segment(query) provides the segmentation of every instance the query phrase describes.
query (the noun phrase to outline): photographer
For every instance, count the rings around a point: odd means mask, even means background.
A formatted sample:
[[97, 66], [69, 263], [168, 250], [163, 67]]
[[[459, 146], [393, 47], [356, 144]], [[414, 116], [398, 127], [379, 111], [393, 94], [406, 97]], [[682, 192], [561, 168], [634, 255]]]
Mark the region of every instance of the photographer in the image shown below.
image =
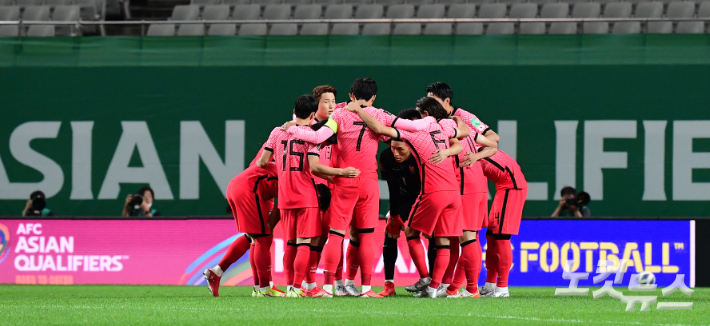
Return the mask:
[[30, 199], [26, 203], [22, 216], [54, 216], [53, 212], [50, 209], [46, 208], [46, 201], [45, 194], [41, 191], [35, 191], [30, 195]]
[[591, 212], [587, 206], [589, 202], [589, 195], [585, 192], [583, 192], [578, 195], [576, 189], [568, 186], [565, 186], [561, 191], [561, 199], [559, 204], [551, 216], [554, 217], [591, 217]]
[[137, 216], [154, 217], [161, 216], [161, 213], [156, 209], [152, 207], [154, 195], [153, 190], [149, 187], [142, 187], [136, 194], [128, 195], [125, 202], [122, 214], [123, 217], [132, 216]]

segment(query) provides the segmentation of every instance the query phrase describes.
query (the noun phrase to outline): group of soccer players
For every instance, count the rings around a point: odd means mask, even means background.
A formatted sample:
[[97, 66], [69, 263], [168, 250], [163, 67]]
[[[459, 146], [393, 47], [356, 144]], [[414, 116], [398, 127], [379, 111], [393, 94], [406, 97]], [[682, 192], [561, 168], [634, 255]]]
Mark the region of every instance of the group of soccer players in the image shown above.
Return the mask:
[[[379, 298], [394, 295], [394, 266], [397, 259], [397, 240], [404, 231], [412, 260], [421, 279], [406, 289], [419, 297], [509, 297], [508, 276], [512, 263], [511, 235], [518, 235], [523, 206], [527, 195], [527, 183], [517, 162], [497, 147], [499, 136], [472, 113], [452, 106], [453, 91], [446, 83], [434, 83], [425, 88], [427, 94], [416, 102], [416, 109], [404, 109], [396, 116], [373, 106], [377, 92], [377, 83], [369, 78], [358, 78], [352, 84], [348, 103], [335, 104], [336, 89], [330, 86], [317, 86], [310, 95], [302, 95], [295, 101], [294, 120], [275, 128], [249, 167], [231, 181], [226, 193], [239, 231], [246, 234], [233, 242], [218, 265], [204, 272], [210, 291], [217, 297], [222, 273], [250, 249], [250, 261], [255, 284], [253, 296], [292, 297], [317, 297], [352, 296]], [[376, 258], [375, 234], [379, 216], [379, 197], [377, 153], [379, 141], [386, 141], [391, 146], [380, 155], [380, 169], [390, 191], [390, 210], [383, 247], [385, 286], [383, 292], [375, 293], [370, 287]], [[275, 287], [271, 281], [271, 257], [272, 231], [278, 222], [282, 225], [287, 243], [283, 258], [287, 284], [286, 293]], [[477, 285], [482, 261], [482, 252], [478, 232], [487, 227], [486, 284], [479, 290]], [[496, 184], [496, 194], [488, 214], [488, 179]], [[324, 267], [323, 287], [316, 286], [315, 273], [322, 259]], [[421, 236], [429, 238], [429, 269], [422, 241]], [[356, 289], [354, 280], [360, 270], [362, 289]], [[347, 255], [343, 256], [343, 243], [347, 234], [349, 241]], [[343, 272], [343, 258], [349, 267]]]

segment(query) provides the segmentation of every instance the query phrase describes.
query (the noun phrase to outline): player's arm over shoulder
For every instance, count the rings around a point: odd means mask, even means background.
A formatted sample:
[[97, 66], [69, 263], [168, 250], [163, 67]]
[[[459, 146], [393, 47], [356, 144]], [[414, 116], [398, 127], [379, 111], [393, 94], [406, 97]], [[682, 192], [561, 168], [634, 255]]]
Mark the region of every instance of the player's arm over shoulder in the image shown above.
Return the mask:
[[302, 140], [315, 144], [319, 144], [325, 141], [337, 132], [337, 124], [333, 119], [329, 119], [325, 125], [328, 128], [321, 128], [315, 131], [310, 128], [300, 128], [297, 126], [293, 126], [288, 128], [287, 132], [291, 135]]
[[264, 150], [260, 156], [255, 164], [261, 168], [266, 168], [268, 163], [269, 163], [273, 154], [277, 144], [276, 145], [279, 135], [282, 131], [278, 128], [274, 128], [271, 133], [264, 146]]

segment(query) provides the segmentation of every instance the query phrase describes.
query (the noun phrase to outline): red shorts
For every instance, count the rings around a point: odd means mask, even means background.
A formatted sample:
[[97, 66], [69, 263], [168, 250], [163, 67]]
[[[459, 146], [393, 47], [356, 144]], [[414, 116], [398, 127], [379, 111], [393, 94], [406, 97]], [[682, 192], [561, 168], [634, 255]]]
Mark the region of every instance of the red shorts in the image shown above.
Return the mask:
[[494, 234], [518, 235], [524, 204], [528, 194], [528, 188], [518, 190], [514, 189], [498, 189], [494, 198], [489, 216], [489, 220], [488, 229]]
[[411, 214], [409, 218], [408, 226], [427, 235], [433, 234], [437, 237], [443, 237], [462, 236], [460, 208], [461, 210], [461, 197], [458, 191], [438, 191], [420, 196], [415, 203]]
[[461, 201], [462, 229], [465, 231], [478, 231], [488, 226], [487, 211], [488, 197], [488, 193], [470, 193], [472, 194], [461, 195]]
[[227, 189], [226, 196], [236, 222], [238, 231], [243, 233], [262, 234], [272, 234], [269, 225], [269, 213], [273, 208], [273, 200], [262, 200], [259, 195], [242, 186], [237, 183], [230, 183]]
[[351, 220], [354, 219], [353, 225], [359, 229], [368, 229], [377, 227], [379, 216], [379, 187], [378, 180], [370, 176], [359, 176], [355, 178], [348, 178], [336, 176], [334, 179], [334, 188], [332, 192], [332, 198], [329, 210], [330, 218], [330, 228], [338, 230], [348, 230], [351, 225]]
[[294, 241], [298, 238], [312, 238], [320, 236], [322, 231], [321, 226], [321, 219], [319, 207], [308, 207], [310, 208], [286, 209], [281, 209], [280, 211], [282, 228], [283, 226], [284, 236], [287, 241]]

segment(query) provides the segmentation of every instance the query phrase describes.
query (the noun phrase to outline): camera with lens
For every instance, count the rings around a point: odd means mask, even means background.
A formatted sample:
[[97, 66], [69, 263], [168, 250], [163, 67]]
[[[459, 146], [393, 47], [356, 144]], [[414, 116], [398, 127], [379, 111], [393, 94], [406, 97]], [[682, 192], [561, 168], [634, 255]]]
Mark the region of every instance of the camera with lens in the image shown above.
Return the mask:
[[127, 209], [128, 209], [130, 215], [133, 216], [137, 215], [140, 211], [140, 207], [143, 202], [143, 196], [140, 194], [133, 194], [131, 198], [127, 205]]
[[571, 197], [566, 199], [565, 201], [565, 205], [567, 208], [575, 206], [575, 207], [579, 207], [588, 205], [591, 199], [590, 195], [586, 192], [585, 193], [584, 191], [577, 194], [576, 197]]

